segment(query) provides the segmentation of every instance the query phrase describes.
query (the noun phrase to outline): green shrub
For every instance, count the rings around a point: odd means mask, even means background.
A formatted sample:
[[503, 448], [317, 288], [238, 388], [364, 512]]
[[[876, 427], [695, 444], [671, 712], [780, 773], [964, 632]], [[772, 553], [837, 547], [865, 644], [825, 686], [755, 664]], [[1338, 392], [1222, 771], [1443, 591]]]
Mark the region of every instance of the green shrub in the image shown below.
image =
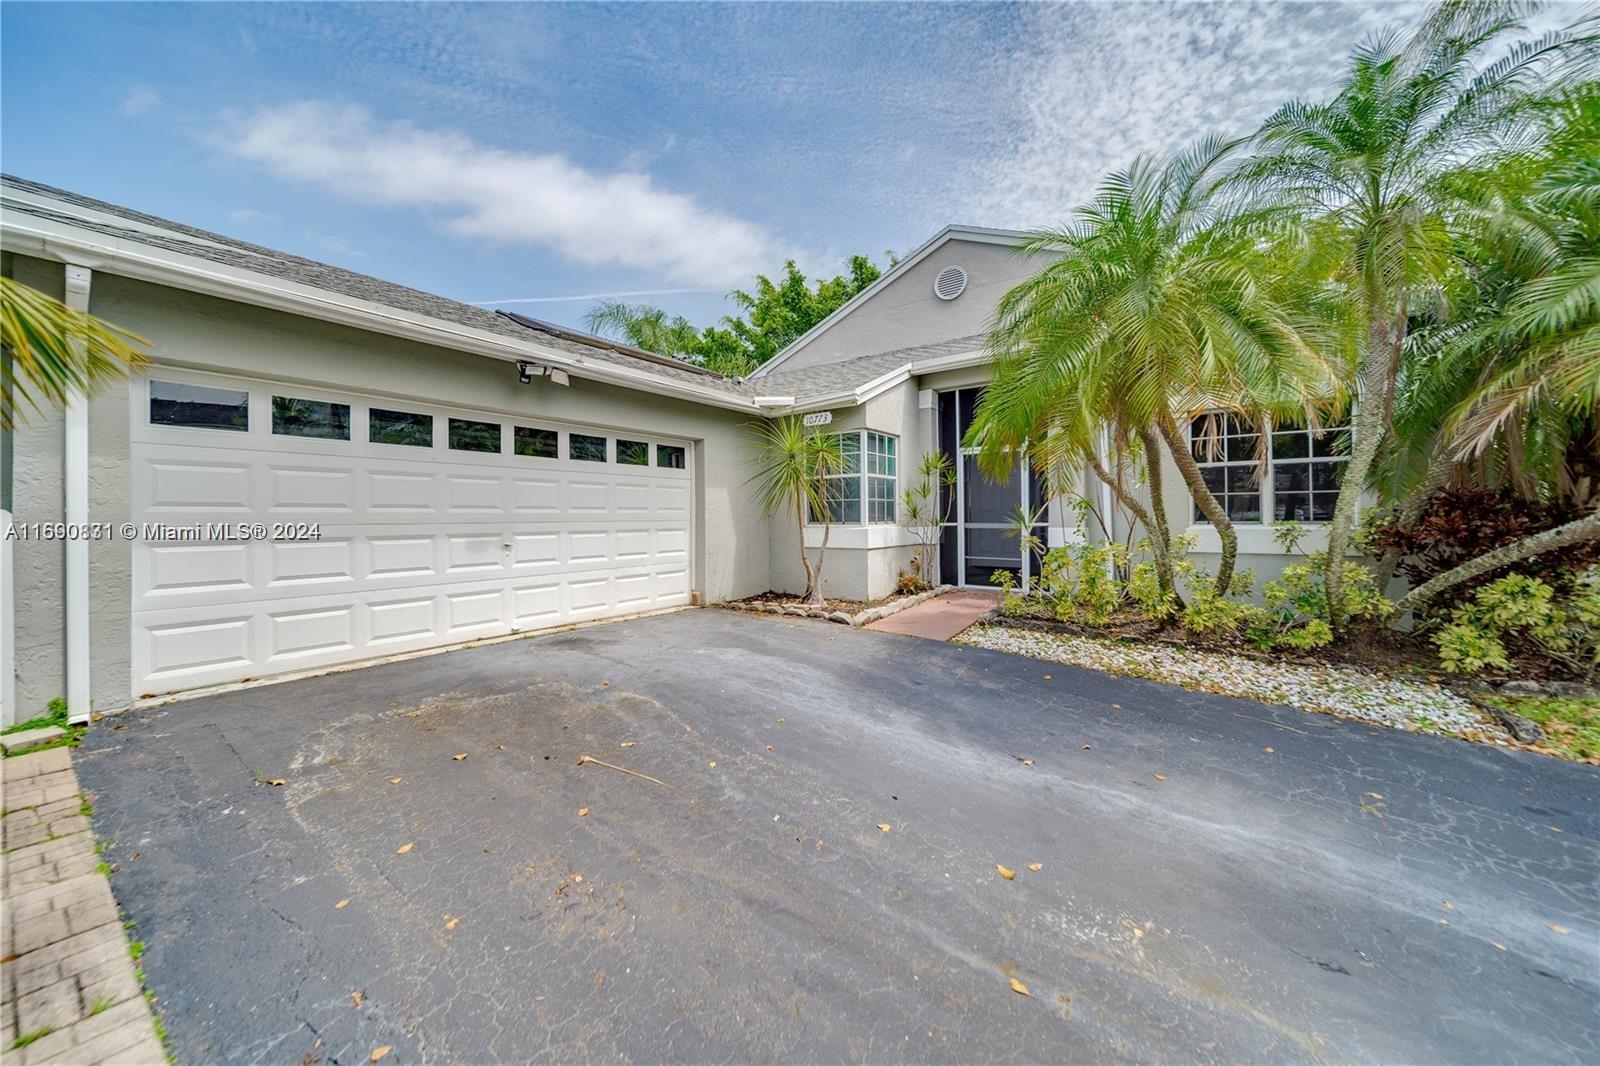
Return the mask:
[[1475, 674], [1489, 668], [1509, 670], [1513, 648], [1519, 645], [1539, 655], [1561, 661], [1585, 677], [1592, 677], [1600, 663], [1600, 568], [1592, 568], [1577, 578], [1570, 595], [1562, 596], [1542, 578], [1524, 573], [1509, 574], [1479, 588], [1452, 610], [1448, 620], [1432, 637], [1444, 669], [1453, 673]]
[[[1263, 585], [1264, 608], [1252, 618], [1246, 634], [1251, 643], [1263, 650], [1285, 647], [1303, 651], [1327, 646], [1333, 639], [1323, 570], [1325, 553], [1314, 553], [1305, 564], [1287, 566], [1278, 578]], [[1347, 562], [1344, 566], [1341, 598], [1345, 617], [1352, 622], [1362, 621], [1381, 622], [1393, 614], [1394, 604], [1379, 591], [1374, 574], [1361, 563]]]

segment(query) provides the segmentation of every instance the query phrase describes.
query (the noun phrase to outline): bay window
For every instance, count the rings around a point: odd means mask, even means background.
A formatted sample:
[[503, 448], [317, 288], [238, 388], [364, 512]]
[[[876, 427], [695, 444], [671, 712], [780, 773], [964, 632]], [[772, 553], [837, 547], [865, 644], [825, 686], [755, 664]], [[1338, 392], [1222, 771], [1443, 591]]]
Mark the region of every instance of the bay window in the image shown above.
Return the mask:
[[[823, 492], [828, 512], [827, 521], [836, 524], [891, 523], [896, 521], [898, 441], [895, 436], [874, 431], [861, 430], [830, 435], [840, 447], [842, 461], [838, 470], [823, 479]], [[819, 524], [825, 520], [814, 505], [809, 510], [809, 522]]]

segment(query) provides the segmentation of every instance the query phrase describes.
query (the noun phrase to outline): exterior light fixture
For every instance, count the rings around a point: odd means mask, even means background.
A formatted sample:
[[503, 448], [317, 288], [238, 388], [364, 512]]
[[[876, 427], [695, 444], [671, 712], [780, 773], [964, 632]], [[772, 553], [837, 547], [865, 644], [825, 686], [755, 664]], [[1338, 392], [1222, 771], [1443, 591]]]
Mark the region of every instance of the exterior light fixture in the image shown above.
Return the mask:
[[523, 384], [531, 384], [535, 377], [547, 377], [554, 384], [566, 387], [570, 385], [568, 373], [564, 370], [528, 361], [517, 361], [518, 381]]

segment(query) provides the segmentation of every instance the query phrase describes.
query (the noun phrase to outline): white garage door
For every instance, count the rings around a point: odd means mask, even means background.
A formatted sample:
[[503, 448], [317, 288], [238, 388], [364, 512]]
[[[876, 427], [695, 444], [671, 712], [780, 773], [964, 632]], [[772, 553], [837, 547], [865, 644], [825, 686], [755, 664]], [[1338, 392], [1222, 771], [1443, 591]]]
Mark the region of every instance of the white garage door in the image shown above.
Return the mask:
[[134, 517], [142, 532], [134, 548], [133, 685], [135, 696], [297, 670], [578, 620], [690, 603], [692, 467], [689, 443], [660, 437], [174, 370], [154, 370], [135, 386], [132, 434]]

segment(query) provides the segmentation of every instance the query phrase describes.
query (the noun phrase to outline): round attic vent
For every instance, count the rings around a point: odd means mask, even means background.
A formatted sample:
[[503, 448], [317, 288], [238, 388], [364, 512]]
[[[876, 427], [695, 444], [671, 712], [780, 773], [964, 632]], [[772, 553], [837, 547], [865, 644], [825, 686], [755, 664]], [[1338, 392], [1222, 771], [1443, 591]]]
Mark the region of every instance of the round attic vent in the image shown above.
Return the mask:
[[951, 265], [940, 271], [934, 283], [934, 291], [936, 296], [943, 300], [952, 300], [961, 295], [967, 285], [967, 274], [961, 266]]

